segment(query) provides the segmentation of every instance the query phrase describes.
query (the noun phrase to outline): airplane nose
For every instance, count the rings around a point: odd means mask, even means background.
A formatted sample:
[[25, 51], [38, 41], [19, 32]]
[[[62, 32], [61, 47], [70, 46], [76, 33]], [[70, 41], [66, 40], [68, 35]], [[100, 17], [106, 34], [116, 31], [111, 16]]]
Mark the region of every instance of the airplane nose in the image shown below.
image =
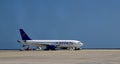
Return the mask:
[[80, 43], [82, 47], [83, 44], [84, 43]]

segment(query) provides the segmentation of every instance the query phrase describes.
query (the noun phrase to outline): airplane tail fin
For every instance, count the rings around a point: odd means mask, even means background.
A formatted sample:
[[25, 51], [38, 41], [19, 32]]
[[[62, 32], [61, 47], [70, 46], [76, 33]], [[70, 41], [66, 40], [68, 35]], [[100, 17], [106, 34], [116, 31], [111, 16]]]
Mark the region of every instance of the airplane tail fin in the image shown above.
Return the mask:
[[22, 40], [31, 40], [31, 38], [25, 33], [23, 29], [19, 29], [20, 31], [20, 35], [21, 33]]

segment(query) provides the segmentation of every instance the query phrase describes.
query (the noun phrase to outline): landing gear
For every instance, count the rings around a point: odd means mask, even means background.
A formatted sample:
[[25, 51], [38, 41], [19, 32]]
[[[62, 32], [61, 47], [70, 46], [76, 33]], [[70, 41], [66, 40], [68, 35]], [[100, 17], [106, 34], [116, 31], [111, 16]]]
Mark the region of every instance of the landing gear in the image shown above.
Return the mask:
[[75, 50], [75, 47], [70, 47], [67, 49], [71, 50]]
[[38, 50], [42, 50], [43, 49], [39, 46], [37, 46], [35, 50], [40, 51]]
[[25, 44], [24, 46], [23, 44], [20, 50], [20, 51], [24, 51]]
[[72, 50], [81, 50], [81, 48], [74, 47], [70, 47], [67, 49]]
[[80, 50], [80, 48], [75, 47], [75, 50]]
[[28, 48], [27, 46], [26, 51], [30, 51], [30, 46], [28, 44]]
[[25, 50], [26, 45], [22, 45], [22, 48], [19, 50], [22, 51], [26, 50], [29, 51], [30, 50], [30, 46], [28, 44], [28, 46]]

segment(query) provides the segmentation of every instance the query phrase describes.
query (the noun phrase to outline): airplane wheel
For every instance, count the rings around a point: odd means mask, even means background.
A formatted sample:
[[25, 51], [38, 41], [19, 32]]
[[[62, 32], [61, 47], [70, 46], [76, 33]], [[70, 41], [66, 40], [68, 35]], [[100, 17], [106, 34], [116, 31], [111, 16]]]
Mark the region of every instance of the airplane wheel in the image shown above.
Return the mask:
[[24, 48], [21, 48], [20, 51], [24, 51]]
[[75, 47], [70, 47], [69, 50], [75, 50]]
[[29, 46], [25, 49], [28, 51], [30, 51], [30, 46]]
[[23, 44], [20, 50], [20, 51], [24, 51], [25, 44], [24, 46]]

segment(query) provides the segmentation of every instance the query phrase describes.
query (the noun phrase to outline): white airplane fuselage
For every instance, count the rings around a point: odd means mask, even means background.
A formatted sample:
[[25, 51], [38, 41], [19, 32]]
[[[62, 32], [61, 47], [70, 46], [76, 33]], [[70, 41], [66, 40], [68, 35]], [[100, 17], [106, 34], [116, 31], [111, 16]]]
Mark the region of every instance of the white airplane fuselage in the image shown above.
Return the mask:
[[84, 44], [77, 40], [19, 40], [22, 44], [31, 45], [35, 45], [33, 46], [40, 45], [53, 45], [61, 47], [75, 47], [79, 48]]
[[19, 40], [17, 41], [23, 45], [22, 48], [22, 49], [26, 46], [28, 46], [27, 50], [28, 49], [29, 49], [31, 45], [34, 46], [36, 46], [37, 49], [42, 46], [46, 46], [47, 49], [52, 49], [50, 50], [54, 49], [55, 50], [57, 48], [62, 48], [75, 49], [75, 50], [78, 49], [76, 50], [80, 49], [80, 48], [83, 44], [83, 43], [77, 40], [33, 40], [22, 30], [24, 29], [20, 29], [20, 33], [22, 38], [22, 40]]

